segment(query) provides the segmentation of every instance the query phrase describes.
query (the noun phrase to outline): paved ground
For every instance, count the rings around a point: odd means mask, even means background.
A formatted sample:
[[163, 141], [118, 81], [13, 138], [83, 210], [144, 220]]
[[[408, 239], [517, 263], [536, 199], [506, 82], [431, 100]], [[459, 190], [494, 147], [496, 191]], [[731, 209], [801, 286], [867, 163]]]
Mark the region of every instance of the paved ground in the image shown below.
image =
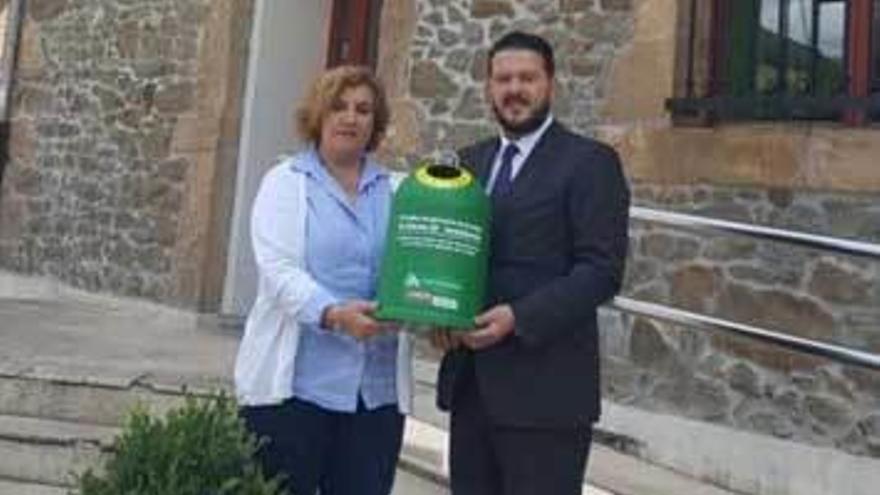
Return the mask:
[[[69, 380], [126, 386], [173, 387], [185, 384], [192, 390], [231, 390], [232, 365], [240, 336], [239, 330], [226, 327], [215, 318], [200, 318], [190, 313], [138, 301], [89, 294], [0, 272], [0, 376], [59, 377]], [[442, 487], [412, 473], [427, 473], [440, 480], [446, 475], [446, 417], [434, 408], [433, 378], [436, 374], [436, 365], [428, 360], [418, 360], [415, 367], [416, 382], [415, 415], [408, 423], [404, 460], [419, 468], [414, 471], [402, 471], [394, 495], [447, 493]], [[619, 495], [720, 495], [727, 493], [596, 445], [590, 460], [590, 478]], [[607, 491], [585, 486], [585, 495], [610, 495]]]
[[404, 470], [399, 470], [397, 476], [394, 488], [392, 495], [444, 495], [449, 493], [448, 489]]

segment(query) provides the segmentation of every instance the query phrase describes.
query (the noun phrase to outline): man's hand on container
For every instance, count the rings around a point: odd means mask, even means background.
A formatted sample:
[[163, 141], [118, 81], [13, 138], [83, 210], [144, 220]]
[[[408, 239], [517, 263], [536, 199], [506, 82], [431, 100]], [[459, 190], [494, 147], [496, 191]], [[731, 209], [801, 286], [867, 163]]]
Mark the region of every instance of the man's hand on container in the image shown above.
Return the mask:
[[493, 307], [476, 317], [474, 322], [478, 328], [461, 336], [462, 344], [473, 350], [477, 350], [484, 349], [496, 344], [513, 333], [515, 326], [515, 317], [512, 308], [506, 304], [501, 304]]
[[441, 328], [432, 330], [430, 336], [431, 343], [433, 347], [442, 351], [446, 352], [458, 349], [462, 346], [461, 337], [461, 333], [446, 329]]

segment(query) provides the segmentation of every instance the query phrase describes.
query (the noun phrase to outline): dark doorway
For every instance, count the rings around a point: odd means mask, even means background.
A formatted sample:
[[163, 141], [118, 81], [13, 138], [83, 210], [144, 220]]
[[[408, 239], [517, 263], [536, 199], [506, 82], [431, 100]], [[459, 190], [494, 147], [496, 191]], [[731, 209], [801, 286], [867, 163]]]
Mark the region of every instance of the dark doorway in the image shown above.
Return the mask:
[[375, 68], [378, 57], [378, 39], [379, 25], [382, 8], [382, 0], [334, 0], [333, 5], [329, 49], [327, 59], [327, 68], [343, 64], [364, 65]]

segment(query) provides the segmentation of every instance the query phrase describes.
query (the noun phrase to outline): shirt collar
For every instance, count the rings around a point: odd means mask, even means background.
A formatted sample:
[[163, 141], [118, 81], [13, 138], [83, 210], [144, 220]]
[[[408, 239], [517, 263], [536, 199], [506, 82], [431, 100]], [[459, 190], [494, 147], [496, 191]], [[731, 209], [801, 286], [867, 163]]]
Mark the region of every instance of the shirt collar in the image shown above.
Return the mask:
[[[293, 163], [292, 168], [320, 181], [334, 180], [326, 168], [323, 164], [317, 149], [314, 145], [310, 145], [305, 151], [301, 152]], [[359, 185], [359, 190], [363, 190], [377, 181], [389, 177], [390, 173], [383, 167], [376, 162], [370, 154], [365, 154], [363, 158], [364, 164]]]
[[545, 120], [538, 129], [528, 134], [522, 136], [515, 140], [511, 140], [502, 133], [500, 137], [501, 143], [501, 149], [504, 149], [508, 144], [512, 143], [516, 144], [519, 151], [518, 156], [523, 157], [529, 156], [534, 147], [552, 123], [553, 122], [553, 118], [552, 114], [548, 114]]

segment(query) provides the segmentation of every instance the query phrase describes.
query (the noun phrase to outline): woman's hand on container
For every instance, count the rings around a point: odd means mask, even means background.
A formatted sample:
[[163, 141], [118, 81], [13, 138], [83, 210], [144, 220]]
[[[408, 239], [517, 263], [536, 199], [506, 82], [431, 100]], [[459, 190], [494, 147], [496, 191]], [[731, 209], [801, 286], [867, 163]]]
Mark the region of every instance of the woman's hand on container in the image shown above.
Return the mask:
[[375, 302], [359, 300], [352, 300], [341, 304], [330, 306], [325, 312], [325, 327], [343, 331], [358, 339], [365, 339], [374, 336], [385, 328], [372, 316], [378, 306]]

